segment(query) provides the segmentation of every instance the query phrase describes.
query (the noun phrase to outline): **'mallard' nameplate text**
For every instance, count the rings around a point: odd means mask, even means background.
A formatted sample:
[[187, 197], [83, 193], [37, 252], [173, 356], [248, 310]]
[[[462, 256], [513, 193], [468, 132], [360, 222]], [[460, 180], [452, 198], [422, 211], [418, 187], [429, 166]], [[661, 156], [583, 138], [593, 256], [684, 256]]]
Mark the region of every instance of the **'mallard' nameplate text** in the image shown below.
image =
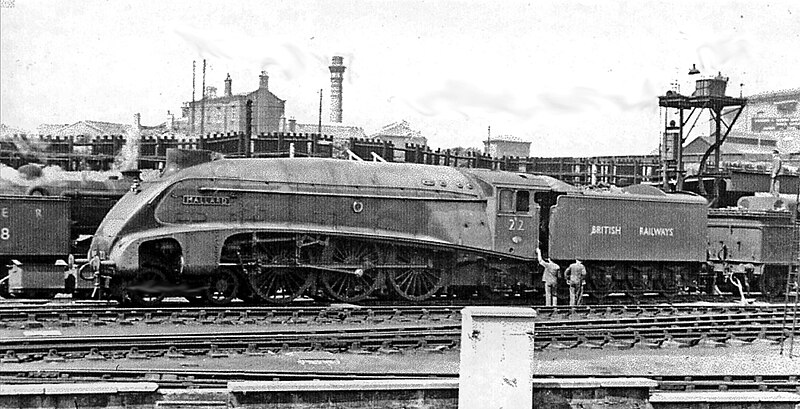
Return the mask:
[[205, 196], [184, 195], [182, 198], [182, 205], [198, 205], [221, 206], [226, 206], [230, 205], [230, 198], [226, 196]]

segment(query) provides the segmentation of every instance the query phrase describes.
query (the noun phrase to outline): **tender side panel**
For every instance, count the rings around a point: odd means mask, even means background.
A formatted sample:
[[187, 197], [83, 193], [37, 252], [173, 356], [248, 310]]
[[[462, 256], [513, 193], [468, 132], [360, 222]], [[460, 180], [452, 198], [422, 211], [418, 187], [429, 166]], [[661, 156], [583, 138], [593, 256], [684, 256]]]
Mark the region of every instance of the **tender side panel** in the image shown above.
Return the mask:
[[555, 259], [567, 260], [576, 258], [584, 260], [702, 262], [706, 260], [705, 250], [706, 246], [707, 210], [703, 204], [695, 202], [661, 201], [655, 199], [618, 196], [584, 195], [566, 195], [558, 198], [557, 203], [552, 209], [550, 221], [550, 256]]
[[63, 198], [28, 196], [0, 196], [0, 256], [32, 256], [65, 255], [69, 253], [70, 237], [70, 216], [69, 201]]

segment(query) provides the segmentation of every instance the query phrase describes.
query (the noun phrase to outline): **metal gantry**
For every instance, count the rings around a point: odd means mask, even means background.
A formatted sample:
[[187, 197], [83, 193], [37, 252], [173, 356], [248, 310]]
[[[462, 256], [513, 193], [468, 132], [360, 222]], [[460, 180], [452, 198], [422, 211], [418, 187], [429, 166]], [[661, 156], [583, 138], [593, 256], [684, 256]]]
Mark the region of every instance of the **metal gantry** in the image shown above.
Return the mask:
[[[663, 143], [662, 156], [664, 161], [663, 176], [666, 188], [669, 173], [674, 174], [676, 179], [676, 190], [682, 190], [684, 177], [683, 146], [697, 122], [700, 115], [704, 110], [708, 110], [715, 124], [714, 141], [703, 156], [700, 162], [699, 177], [705, 174], [714, 175], [719, 173], [721, 166], [721, 147], [744, 108], [747, 102], [746, 98], [725, 96], [727, 77], [718, 76], [712, 79], [705, 79], [697, 80], [697, 88], [691, 96], [682, 95], [673, 91], [668, 91], [666, 95], [659, 97], [659, 107], [678, 109], [678, 123], [667, 127]], [[708, 169], [706, 163], [711, 153], [715, 153], [713, 168]], [[700, 192], [705, 195], [705, 187], [703, 183], [699, 183]], [[694, 122], [686, 132], [686, 127], [695, 115]], [[730, 123], [725, 122], [724, 117], [730, 117]], [[688, 117], [684, 116], [686, 110], [690, 110]], [[673, 151], [668, 157], [663, 153]], [[716, 197], [718, 192], [714, 191], [712, 196]], [[668, 141], [670, 135], [674, 140]], [[725, 132], [721, 131], [725, 125]]]

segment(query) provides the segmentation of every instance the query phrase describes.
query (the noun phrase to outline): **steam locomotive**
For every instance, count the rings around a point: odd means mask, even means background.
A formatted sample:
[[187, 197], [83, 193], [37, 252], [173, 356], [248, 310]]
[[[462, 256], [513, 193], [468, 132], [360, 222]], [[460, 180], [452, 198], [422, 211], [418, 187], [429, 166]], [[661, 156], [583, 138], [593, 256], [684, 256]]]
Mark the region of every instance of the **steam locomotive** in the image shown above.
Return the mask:
[[[60, 263], [64, 250], [55, 243], [45, 270], [30, 266], [43, 258], [40, 253], [10, 264], [11, 294], [27, 295], [64, 286], [64, 277], [77, 278], [77, 292], [103, 292], [102, 296], [145, 305], [156, 305], [166, 296], [183, 296], [194, 302], [225, 304], [237, 297], [255, 303], [286, 304], [302, 296], [349, 302], [381, 297], [414, 301], [445, 297], [481, 297], [486, 300], [543, 293], [536, 253], [537, 248], [562, 266], [580, 258], [589, 271], [585, 293], [597, 303], [614, 293], [635, 297], [654, 292], [669, 297], [683, 293], [711, 293], [737, 276], [747, 290], [773, 296], [783, 293], [792, 258], [791, 238], [798, 232], [790, 211], [777, 211], [779, 199], [743, 198], [737, 209], [708, 209], [704, 198], [686, 193], [667, 193], [641, 184], [622, 189], [583, 190], [543, 175], [398, 163], [360, 162], [316, 158], [212, 160], [208, 152], [170, 151], [167, 168], [160, 178], [135, 185], [108, 213], [94, 234], [85, 264]], [[54, 238], [11, 224], [14, 236], [28, 234], [31, 243]], [[62, 200], [27, 198], [62, 208], [69, 208]], [[4, 221], [8, 224], [27, 213], [14, 211]]]
[[521, 173], [407, 164], [303, 158], [299, 159], [221, 159], [180, 170], [170, 169], [158, 180], [141, 184], [115, 205], [98, 228], [90, 247], [91, 262], [82, 268], [97, 272], [109, 296], [150, 306], [173, 294], [222, 305], [236, 298], [277, 304], [288, 303], [304, 294], [352, 303], [377, 295], [416, 301], [444, 295], [476, 295], [492, 298], [540, 291], [541, 278], [536, 257], [537, 247], [559, 264], [581, 259], [590, 271], [587, 292], [600, 300], [615, 290], [637, 294], [655, 291], [669, 296], [707, 282], [707, 207], [704, 198], [687, 194], [668, 194], [644, 185], [613, 192], [586, 192], [550, 177]]

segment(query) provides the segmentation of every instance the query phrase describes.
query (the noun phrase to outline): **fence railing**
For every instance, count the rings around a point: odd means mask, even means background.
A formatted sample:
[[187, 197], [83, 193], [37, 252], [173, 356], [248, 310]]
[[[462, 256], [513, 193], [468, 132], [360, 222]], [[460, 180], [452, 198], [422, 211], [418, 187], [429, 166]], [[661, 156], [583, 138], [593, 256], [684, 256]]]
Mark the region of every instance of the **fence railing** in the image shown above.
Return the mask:
[[[108, 171], [134, 150], [138, 151], [137, 163], [140, 169], [157, 169], [163, 167], [167, 149], [171, 148], [212, 150], [228, 157], [266, 157], [311, 156], [330, 158], [347, 158], [346, 149], [365, 160], [372, 160], [376, 155], [387, 162], [402, 162], [457, 167], [491, 169], [548, 175], [575, 185], [590, 185], [605, 184], [623, 186], [644, 182], [658, 182], [661, 178], [661, 163], [658, 155], [581, 157], [494, 157], [465, 149], [432, 149], [428, 146], [409, 144], [399, 147], [388, 141], [353, 138], [347, 141], [335, 143], [331, 136], [305, 133], [264, 133], [250, 136], [244, 133], [210, 134], [201, 138], [178, 138], [171, 136], [144, 135], [138, 142], [138, 147], [131, 146], [124, 135], [110, 135], [97, 137], [71, 136], [14, 135], [0, 140], [0, 162], [16, 168], [26, 163], [35, 162], [60, 166], [66, 170], [92, 169]], [[727, 155], [725, 167], [736, 168], [737, 160], [746, 159], [743, 155]], [[700, 159], [688, 155], [684, 160], [688, 163]], [[749, 167], [756, 172], [764, 170], [754, 166]]]

